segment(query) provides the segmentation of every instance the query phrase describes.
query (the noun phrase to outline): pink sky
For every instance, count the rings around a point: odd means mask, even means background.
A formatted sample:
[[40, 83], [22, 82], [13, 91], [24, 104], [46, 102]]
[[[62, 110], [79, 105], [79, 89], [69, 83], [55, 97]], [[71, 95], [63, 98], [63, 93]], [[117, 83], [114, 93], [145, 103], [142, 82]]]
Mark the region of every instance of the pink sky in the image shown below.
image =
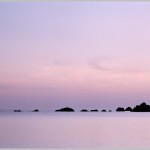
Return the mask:
[[118, 106], [134, 106], [138, 103], [145, 101], [148, 103], [150, 102], [150, 95], [149, 91], [150, 87], [150, 41], [149, 43], [150, 35], [150, 3], [146, 2], [69, 2], [35, 2], [21, 3], [17, 2], [11, 3], [0, 3], [0, 63], [0, 108], [55, 108], [67, 106], [78, 108], [82, 107], [93, 108], [114, 108]]

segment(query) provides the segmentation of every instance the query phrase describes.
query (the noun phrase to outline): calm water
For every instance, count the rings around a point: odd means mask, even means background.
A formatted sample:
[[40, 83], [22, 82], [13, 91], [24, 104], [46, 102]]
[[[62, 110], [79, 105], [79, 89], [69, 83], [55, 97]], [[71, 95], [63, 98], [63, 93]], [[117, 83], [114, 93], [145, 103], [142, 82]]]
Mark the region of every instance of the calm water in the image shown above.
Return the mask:
[[150, 148], [150, 113], [104, 113], [100, 112], [96, 113], [79, 113], [75, 112], [71, 113], [62, 113], [58, 112], [54, 113], [46, 112], [32, 112], [24, 113], [26, 112], [16, 113], [13, 112], [9, 113], [0, 113], [0, 148], [120, 148], [124, 147], [127, 148]]

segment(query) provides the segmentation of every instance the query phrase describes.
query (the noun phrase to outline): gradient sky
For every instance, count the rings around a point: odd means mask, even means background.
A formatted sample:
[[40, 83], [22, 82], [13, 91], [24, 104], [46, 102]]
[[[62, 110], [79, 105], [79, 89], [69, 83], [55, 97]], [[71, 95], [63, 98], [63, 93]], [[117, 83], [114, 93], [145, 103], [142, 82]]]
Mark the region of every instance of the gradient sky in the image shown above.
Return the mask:
[[114, 108], [120, 106], [134, 106], [144, 101], [150, 103], [150, 2], [11, 2], [3, 3], [1, 1], [0, 6], [0, 108], [58, 108], [68, 106], [75, 108]]

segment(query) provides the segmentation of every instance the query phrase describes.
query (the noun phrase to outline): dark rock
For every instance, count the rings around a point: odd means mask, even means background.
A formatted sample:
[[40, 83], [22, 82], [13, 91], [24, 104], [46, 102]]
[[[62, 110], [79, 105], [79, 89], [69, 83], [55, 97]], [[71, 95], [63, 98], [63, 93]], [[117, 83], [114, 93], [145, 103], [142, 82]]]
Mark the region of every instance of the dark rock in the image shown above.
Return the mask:
[[112, 112], [110, 109], [109, 112]]
[[37, 109], [33, 110], [33, 112], [40, 112], [38, 111], [40, 110]]
[[132, 108], [130, 107], [128, 107], [124, 110], [127, 111], [132, 111]]
[[75, 111], [71, 108], [67, 107], [63, 108], [62, 108], [58, 110], [54, 110], [57, 112], [73, 112]]
[[132, 111], [135, 112], [150, 112], [150, 106], [148, 105], [144, 102], [142, 103], [141, 104], [136, 106], [137, 107], [134, 107]]
[[92, 110], [89, 111], [93, 112], [98, 112], [98, 110], [96, 109]]
[[21, 112], [21, 110], [14, 110], [14, 112]]
[[79, 112], [90, 112], [88, 110], [84, 109], [83, 109]]
[[106, 110], [104, 109], [100, 112], [106, 112]]
[[124, 111], [124, 108], [123, 107], [119, 107], [115, 110], [118, 111]]

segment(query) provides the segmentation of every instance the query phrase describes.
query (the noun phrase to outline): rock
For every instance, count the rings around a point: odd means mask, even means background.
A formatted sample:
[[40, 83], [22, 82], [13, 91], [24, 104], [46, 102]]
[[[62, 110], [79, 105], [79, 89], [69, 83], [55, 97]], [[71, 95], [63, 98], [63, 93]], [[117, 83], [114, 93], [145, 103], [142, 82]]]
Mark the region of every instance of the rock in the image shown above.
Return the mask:
[[75, 111], [71, 108], [67, 107], [63, 108], [60, 109], [54, 111], [58, 112], [73, 112]]
[[106, 110], [104, 109], [100, 112], [106, 112]]
[[150, 112], [150, 106], [148, 105], [144, 102], [142, 103], [141, 104], [136, 106], [137, 107], [134, 107], [132, 111], [135, 112]]
[[123, 107], [119, 107], [115, 110], [118, 111], [124, 111], [124, 108]]
[[108, 112], [112, 112], [110, 109]]
[[21, 112], [21, 110], [14, 110], [14, 112]]
[[124, 110], [127, 111], [132, 111], [132, 108], [130, 107], [128, 107]]
[[79, 112], [90, 112], [88, 110], [84, 109], [83, 109]]
[[98, 112], [98, 110], [96, 109], [92, 110], [89, 111], [91, 112]]
[[38, 111], [40, 110], [37, 109], [33, 110], [33, 112], [40, 112]]

